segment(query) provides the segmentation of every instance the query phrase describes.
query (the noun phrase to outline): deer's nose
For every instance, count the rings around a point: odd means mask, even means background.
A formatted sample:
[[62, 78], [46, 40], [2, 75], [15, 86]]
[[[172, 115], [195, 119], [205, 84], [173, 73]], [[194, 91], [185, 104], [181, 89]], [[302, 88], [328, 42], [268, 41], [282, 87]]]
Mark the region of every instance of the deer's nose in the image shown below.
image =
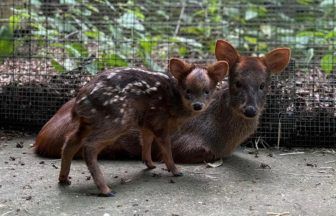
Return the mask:
[[253, 106], [247, 106], [244, 111], [244, 115], [247, 117], [252, 118], [256, 116], [257, 115], [257, 111], [255, 107]]
[[199, 102], [195, 102], [197, 103], [193, 103], [192, 106], [195, 111], [199, 111], [203, 109], [203, 104]]

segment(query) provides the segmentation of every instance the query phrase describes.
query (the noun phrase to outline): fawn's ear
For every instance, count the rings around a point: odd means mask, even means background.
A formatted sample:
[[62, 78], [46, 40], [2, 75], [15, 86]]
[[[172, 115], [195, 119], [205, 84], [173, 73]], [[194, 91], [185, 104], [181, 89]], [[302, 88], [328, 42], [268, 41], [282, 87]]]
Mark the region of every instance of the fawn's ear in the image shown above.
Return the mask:
[[176, 58], [171, 58], [169, 62], [169, 70], [172, 75], [178, 80], [180, 80], [187, 76], [191, 71], [192, 65], [180, 59]]
[[228, 42], [224, 40], [218, 40], [216, 41], [215, 54], [216, 58], [218, 61], [222, 60], [227, 61], [227, 62], [232, 69], [233, 65], [237, 63], [239, 59], [239, 54], [237, 50]]
[[276, 74], [280, 73], [285, 69], [288, 64], [290, 60], [291, 54], [291, 50], [288, 48], [277, 48], [267, 53], [262, 59], [267, 67], [267, 68], [271, 73]]
[[227, 62], [225, 61], [219, 61], [215, 63], [214, 64], [209, 66], [208, 69], [208, 74], [210, 78], [216, 82], [219, 82], [223, 80], [228, 73], [229, 69], [229, 66]]

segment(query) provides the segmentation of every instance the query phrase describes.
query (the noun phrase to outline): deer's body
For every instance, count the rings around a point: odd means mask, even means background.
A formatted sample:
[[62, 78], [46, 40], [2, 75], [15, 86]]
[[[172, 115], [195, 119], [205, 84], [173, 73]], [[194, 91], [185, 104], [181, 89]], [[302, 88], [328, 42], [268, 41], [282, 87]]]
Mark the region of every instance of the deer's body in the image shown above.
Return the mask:
[[[216, 92], [213, 100], [208, 109], [201, 114], [187, 121], [179, 130], [172, 134], [172, 150], [174, 161], [181, 163], [197, 163], [205, 161], [210, 161], [231, 155], [238, 145], [245, 141], [257, 128], [264, 105], [270, 82], [271, 73], [280, 73], [288, 64], [290, 57], [290, 50], [286, 48], [282, 48], [276, 49], [270, 52], [264, 57], [258, 57], [240, 56], [238, 52], [227, 42], [219, 40], [216, 45], [216, 58], [219, 60], [224, 60], [228, 62], [230, 67], [228, 82], [223, 84]], [[37, 137], [36, 146], [37, 153], [44, 156], [59, 156], [62, 142], [67, 132], [65, 126], [71, 122], [75, 124], [70, 118], [66, 118], [66, 114], [73, 105], [75, 101], [71, 100], [62, 107], [41, 131]], [[138, 140], [139, 134], [137, 130], [131, 129], [129, 132], [116, 141], [116, 147], [109, 146], [100, 153], [102, 157], [111, 159], [118, 158], [141, 158], [141, 147]], [[62, 119], [64, 125], [57, 135], [53, 134], [51, 125], [61, 125], [60, 119]], [[154, 146], [153, 151], [153, 155], [156, 160], [159, 160], [159, 150]], [[52, 143], [46, 143], [49, 138], [45, 138], [49, 134], [51, 135]], [[67, 112], [61, 109], [68, 109]], [[58, 142], [54, 139], [61, 140]]]
[[84, 158], [93, 179], [103, 196], [113, 196], [114, 194], [106, 183], [97, 161], [98, 154], [108, 146], [116, 146], [116, 141], [133, 128], [139, 131], [138, 141], [140, 141], [142, 148], [141, 153], [142, 159], [149, 169], [155, 168], [151, 156], [151, 147], [154, 140], [158, 144], [162, 158], [168, 169], [175, 177], [182, 174], [176, 167], [172, 157], [170, 135], [188, 119], [206, 109], [211, 99], [211, 95], [215, 88], [217, 83], [223, 79], [228, 69], [228, 64], [224, 61], [220, 61], [208, 67], [204, 67], [192, 65], [178, 59], [171, 59], [169, 66], [172, 77], [159, 73], [155, 73], [136, 68], [123, 68], [106, 71], [81, 88], [71, 109], [71, 119], [79, 124], [66, 136], [62, 152], [62, 160], [59, 178], [59, 182], [66, 185], [70, 184], [69, 176], [71, 160], [81, 147]]

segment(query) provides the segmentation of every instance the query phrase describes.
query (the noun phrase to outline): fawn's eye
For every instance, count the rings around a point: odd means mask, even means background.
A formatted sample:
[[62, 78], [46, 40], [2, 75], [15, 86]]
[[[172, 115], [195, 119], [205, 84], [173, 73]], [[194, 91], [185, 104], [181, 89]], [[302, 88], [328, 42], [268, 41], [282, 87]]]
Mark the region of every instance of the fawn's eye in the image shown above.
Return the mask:
[[209, 90], [205, 90], [204, 93], [206, 95], [210, 94], [209, 93]]
[[235, 82], [235, 87], [237, 88], [241, 88], [242, 86], [242, 84], [238, 81]]
[[187, 94], [191, 94], [192, 93], [191, 89], [187, 89], [186, 92]]
[[260, 90], [263, 90], [265, 87], [265, 83], [261, 83], [259, 87]]

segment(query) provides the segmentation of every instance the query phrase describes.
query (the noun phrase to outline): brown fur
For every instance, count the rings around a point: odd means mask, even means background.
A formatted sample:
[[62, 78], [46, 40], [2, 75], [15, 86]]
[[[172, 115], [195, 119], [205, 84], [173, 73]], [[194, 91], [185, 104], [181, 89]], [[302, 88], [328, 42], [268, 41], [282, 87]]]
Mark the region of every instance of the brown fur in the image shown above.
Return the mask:
[[[205, 161], [211, 161], [232, 154], [235, 148], [250, 136], [256, 130], [264, 105], [269, 83], [271, 73], [278, 74], [287, 66], [290, 58], [290, 50], [287, 48], [279, 48], [270, 52], [263, 57], [257, 57], [241, 56], [232, 45], [225, 41], [219, 40], [216, 44], [216, 56], [218, 60], [224, 60], [228, 61], [230, 68], [229, 79], [229, 83], [224, 83], [215, 94], [215, 99], [206, 111], [181, 127], [179, 131], [173, 134], [172, 141], [172, 150], [174, 161], [181, 163], [197, 163]], [[36, 152], [40, 155], [49, 157], [54, 156], [60, 157], [59, 153], [63, 143], [67, 128], [76, 127], [68, 114], [75, 101], [71, 100], [64, 105], [55, 115], [42, 129], [38, 135], [35, 145]], [[101, 152], [101, 156], [105, 158], [112, 159], [141, 158], [141, 149], [138, 140], [138, 131], [132, 129], [129, 133], [121, 137], [113, 147], [109, 146]], [[244, 97], [249, 98], [249, 103], [254, 103], [257, 112], [255, 118], [246, 118], [243, 112], [247, 101]], [[257, 88], [261, 80], [265, 81], [263, 94], [256, 94], [250, 89]], [[160, 159], [158, 148], [154, 144], [153, 155], [156, 160]], [[235, 86], [237, 80], [242, 87], [238, 90]], [[62, 128], [54, 131], [52, 125]]]
[[218, 61], [212, 66], [205, 68], [200, 68], [178, 59], [172, 59], [169, 64], [170, 72], [175, 78], [163, 74], [151, 72], [135, 68], [120, 68], [106, 71], [81, 88], [71, 110], [71, 119], [79, 124], [66, 135], [63, 148], [59, 182], [66, 185], [70, 184], [69, 177], [71, 162], [75, 154], [82, 148], [83, 156], [95, 183], [103, 195], [108, 196], [114, 195], [106, 183], [102, 172], [97, 162], [97, 155], [108, 146], [115, 146], [118, 139], [132, 128], [139, 130], [139, 136], [142, 147], [142, 159], [148, 168], [155, 168], [151, 155], [151, 147], [154, 140], [158, 144], [162, 158], [168, 169], [175, 176], [181, 175], [173, 160], [171, 149], [171, 134], [186, 121], [207, 108], [211, 100], [211, 93], [215, 90], [217, 82], [221, 81], [228, 72], [228, 64], [224, 61]]

